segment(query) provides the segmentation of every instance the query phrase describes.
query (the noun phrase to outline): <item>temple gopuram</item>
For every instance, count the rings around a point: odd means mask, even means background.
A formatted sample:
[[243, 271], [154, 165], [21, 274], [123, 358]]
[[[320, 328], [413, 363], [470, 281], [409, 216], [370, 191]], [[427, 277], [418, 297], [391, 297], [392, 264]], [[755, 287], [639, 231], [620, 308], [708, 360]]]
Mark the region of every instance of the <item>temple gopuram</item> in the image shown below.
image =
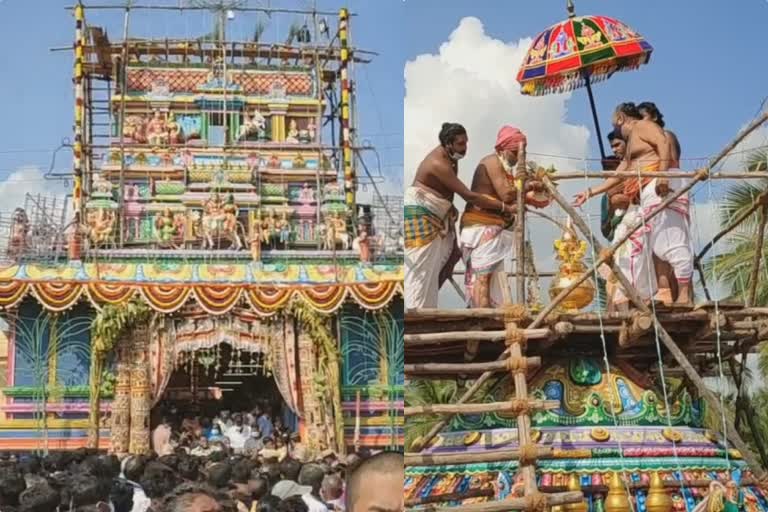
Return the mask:
[[[361, 183], [375, 184], [374, 177], [357, 174], [364, 156], [357, 142], [355, 66], [368, 64], [375, 54], [353, 47], [348, 34], [355, 13], [250, 8], [243, 2], [190, 2], [183, 7], [153, 7], [152, 15], [216, 21], [212, 34], [178, 37], [133, 37], [143, 8], [74, 5], [74, 124], [71, 210], [61, 230], [43, 240], [29, 213], [20, 208], [12, 219], [0, 274], [0, 306], [9, 330], [0, 365], [4, 383], [0, 403], [0, 450], [59, 450], [90, 446], [120, 453], [147, 453], [161, 405], [189, 411], [243, 407], [248, 398], [270, 402], [274, 413], [301, 433], [302, 442], [317, 450], [381, 449], [402, 444], [402, 402], [403, 328], [401, 227], [380, 222], [382, 216], [401, 218], [403, 213], [384, 211], [394, 201], [374, 193], [368, 201], [357, 193]], [[237, 23], [251, 27], [243, 41], [233, 35]], [[113, 16], [114, 28], [89, 23]], [[110, 39], [124, 27], [121, 41]]]

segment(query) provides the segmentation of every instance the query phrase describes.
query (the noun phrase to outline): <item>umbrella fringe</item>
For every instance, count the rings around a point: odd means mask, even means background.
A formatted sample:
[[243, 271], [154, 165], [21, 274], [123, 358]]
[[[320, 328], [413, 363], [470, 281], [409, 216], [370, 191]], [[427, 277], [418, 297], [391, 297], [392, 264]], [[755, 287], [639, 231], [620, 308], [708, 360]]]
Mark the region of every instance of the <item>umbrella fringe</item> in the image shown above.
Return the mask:
[[563, 93], [572, 91], [586, 86], [587, 75], [592, 85], [609, 79], [615, 72], [636, 70], [649, 59], [639, 58], [625, 61], [619, 64], [615, 62], [608, 66], [603, 63], [555, 77], [548, 77], [531, 80], [523, 84], [521, 90], [522, 94], [532, 96], [541, 96], [554, 93]]

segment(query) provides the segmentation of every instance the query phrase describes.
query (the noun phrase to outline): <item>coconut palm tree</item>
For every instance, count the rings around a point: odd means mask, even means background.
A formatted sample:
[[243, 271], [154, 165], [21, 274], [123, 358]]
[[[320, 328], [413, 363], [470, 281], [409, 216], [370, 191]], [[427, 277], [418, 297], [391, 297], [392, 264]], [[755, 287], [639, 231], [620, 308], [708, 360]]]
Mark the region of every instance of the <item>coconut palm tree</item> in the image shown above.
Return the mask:
[[[456, 403], [468, 388], [458, 384], [457, 380], [423, 379], [414, 379], [406, 382], [404, 396], [406, 406], [420, 406]], [[439, 422], [444, 419], [444, 415], [418, 415], [407, 418], [405, 429], [405, 451], [412, 451], [413, 446], [422, 438]], [[481, 403], [492, 397], [495, 389], [504, 382], [504, 379], [490, 379], [478, 389], [467, 403]], [[450, 422], [446, 428], [450, 429]]]
[[[760, 223], [760, 208], [746, 218], [744, 222], [727, 237], [728, 244], [726, 249], [706, 262], [705, 269], [710, 279], [721, 283], [729, 288], [731, 297], [738, 298], [746, 297], [750, 285], [752, 265], [757, 247], [757, 233]], [[758, 195], [768, 189], [768, 179], [740, 181], [727, 190], [720, 213], [720, 222], [723, 227], [736, 217], [745, 212], [752, 206]], [[768, 167], [768, 149], [760, 149], [750, 154], [746, 163], [746, 170], [750, 172], [765, 171]], [[768, 265], [763, 264], [759, 274], [755, 303], [764, 304], [768, 302]], [[762, 260], [768, 256], [768, 244], [764, 244]]]

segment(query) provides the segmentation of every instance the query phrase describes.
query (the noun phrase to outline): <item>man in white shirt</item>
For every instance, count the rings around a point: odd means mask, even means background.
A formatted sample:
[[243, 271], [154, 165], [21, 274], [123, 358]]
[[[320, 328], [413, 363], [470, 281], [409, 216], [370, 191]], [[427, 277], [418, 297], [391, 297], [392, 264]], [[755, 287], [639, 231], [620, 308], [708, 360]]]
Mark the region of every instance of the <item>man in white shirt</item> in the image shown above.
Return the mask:
[[238, 453], [242, 451], [244, 448], [246, 440], [250, 437], [251, 433], [250, 427], [243, 424], [243, 419], [241, 415], [237, 414], [234, 417], [234, 424], [226, 431], [225, 435], [229, 438], [232, 449]]
[[303, 486], [308, 486], [312, 488], [312, 492], [302, 495], [302, 499], [308, 507], [308, 512], [330, 512], [327, 506], [322, 500], [320, 496], [320, 491], [325, 474], [322, 466], [315, 464], [305, 464], [302, 468], [299, 474], [298, 483]]

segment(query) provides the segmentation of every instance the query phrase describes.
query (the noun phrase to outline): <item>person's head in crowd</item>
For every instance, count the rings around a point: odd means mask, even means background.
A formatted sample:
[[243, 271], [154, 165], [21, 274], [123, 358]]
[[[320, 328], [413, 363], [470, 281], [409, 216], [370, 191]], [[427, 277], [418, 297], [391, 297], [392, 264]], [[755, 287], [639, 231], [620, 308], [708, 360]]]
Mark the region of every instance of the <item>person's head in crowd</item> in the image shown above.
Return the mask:
[[198, 439], [197, 444], [200, 448], [204, 449], [208, 449], [209, 447], [209, 439], [203, 436]]
[[134, 482], [138, 482], [143, 474], [148, 461], [146, 456], [140, 455], [126, 457], [123, 462], [123, 476], [128, 480]]
[[19, 495], [20, 511], [27, 512], [48, 512], [56, 510], [56, 507], [60, 505], [61, 499], [59, 492], [46, 483], [42, 483], [28, 488]]
[[133, 508], [133, 487], [123, 481], [117, 479], [114, 480], [109, 494], [109, 498], [114, 508], [114, 512], [131, 512]]
[[42, 465], [39, 457], [35, 455], [31, 455], [26, 457], [19, 461], [18, 466], [20, 472], [25, 475], [29, 474], [34, 475], [39, 474], [42, 468]]
[[45, 457], [42, 462], [43, 469], [48, 473], [53, 473], [66, 470], [73, 458], [73, 452], [54, 452]]
[[214, 445], [219, 448], [217, 451], [215, 451], [208, 456], [208, 461], [212, 463], [217, 463], [225, 461], [227, 458], [226, 447], [221, 443], [215, 443]]
[[280, 475], [284, 480], [298, 481], [299, 474], [301, 470], [302, 466], [300, 462], [290, 457], [286, 457], [284, 460], [279, 463], [279, 469]]
[[272, 450], [276, 448], [276, 444], [274, 438], [272, 437], [265, 437], [263, 440], [264, 448]]
[[347, 473], [353, 471], [362, 461], [361, 456], [357, 453], [351, 453], [346, 456], [345, 462]]
[[258, 501], [262, 499], [269, 494], [269, 488], [268, 481], [264, 477], [260, 476], [252, 475], [248, 482], [248, 489], [250, 493], [254, 500]]
[[324, 476], [321, 487], [320, 496], [323, 501], [328, 502], [334, 501], [339, 499], [342, 497], [344, 490], [344, 484], [342, 478], [337, 474], [329, 474]]
[[[261, 473], [266, 476], [271, 484], [273, 485], [281, 479], [281, 470], [278, 464], [272, 462], [268, 462], [263, 465], [261, 469]], [[298, 471], [296, 474], [296, 478], [298, 478]]]
[[159, 510], [163, 512], [236, 512], [235, 506], [226, 494], [206, 486], [197, 484], [184, 484], [177, 488], [165, 498]]
[[238, 427], [242, 427], [243, 425], [243, 416], [238, 413], [233, 415], [233, 420], [234, 424]]
[[194, 457], [187, 456], [181, 459], [177, 467], [179, 475], [183, 479], [187, 481], [197, 481], [199, 477], [199, 467], [200, 463], [199, 460]]
[[292, 496], [281, 501], [277, 508], [277, 512], [308, 512], [309, 508], [305, 501], [303, 500], [301, 496]]
[[231, 474], [231, 480], [236, 484], [247, 484], [250, 478], [252, 468], [252, 464], [246, 459], [241, 459], [235, 463], [232, 467]]
[[320, 490], [325, 473], [325, 471], [321, 465], [311, 463], [302, 466], [298, 479], [298, 483], [303, 486], [308, 486], [312, 488], [311, 494], [316, 497], [320, 498]]
[[208, 467], [206, 483], [216, 489], [224, 489], [228, 488], [232, 473], [232, 468], [228, 463], [220, 462]]
[[173, 454], [165, 455], [158, 458], [158, 462], [170, 468], [175, 471], [178, 469], [179, 459], [178, 455]]
[[180, 482], [175, 472], [170, 468], [158, 462], [152, 461], [147, 464], [144, 472], [139, 482], [147, 497], [154, 501], [158, 500], [169, 494]]
[[346, 500], [345, 507], [347, 512], [402, 512], [404, 508], [404, 501], [402, 489], [404, 477], [404, 458], [401, 453], [391, 452], [383, 452], [361, 462], [357, 467], [348, 474], [346, 492]]
[[257, 505], [256, 512], [277, 512], [277, 508], [281, 502], [280, 498], [270, 494], [268, 494], [259, 500]]
[[94, 505], [108, 501], [111, 488], [111, 480], [104, 479], [85, 474], [73, 474], [70, 479], [68, 484], [64, 491], [64, 495], [65, 501], [77, 507], [83, 506]]
[[321, 454], [321, 461], [330, 467], [332, 467], [337, 460], [336, 454], [330, 449], [325, 449]]
[[23, 476], [16, 468], [8, 466], [0, 467], [0, 506], [17, 506], [19, 503], [19, 495], [26, 489], [26, 483]]

